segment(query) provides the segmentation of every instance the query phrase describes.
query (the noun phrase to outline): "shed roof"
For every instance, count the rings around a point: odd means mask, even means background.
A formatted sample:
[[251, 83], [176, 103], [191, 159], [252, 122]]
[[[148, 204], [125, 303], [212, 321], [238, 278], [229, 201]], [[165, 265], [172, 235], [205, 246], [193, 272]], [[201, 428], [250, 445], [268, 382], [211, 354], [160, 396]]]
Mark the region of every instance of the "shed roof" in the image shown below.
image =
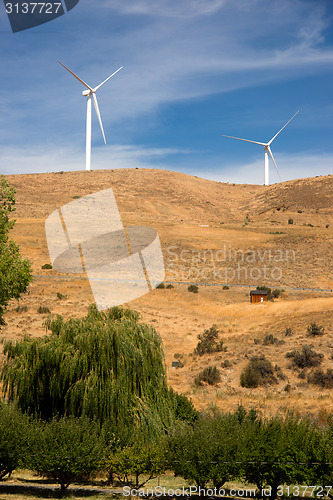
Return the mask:
[[251, 292], [250, 290], [250, 295], [266, 295], [269, 293], [265, 290], [252, 290]]

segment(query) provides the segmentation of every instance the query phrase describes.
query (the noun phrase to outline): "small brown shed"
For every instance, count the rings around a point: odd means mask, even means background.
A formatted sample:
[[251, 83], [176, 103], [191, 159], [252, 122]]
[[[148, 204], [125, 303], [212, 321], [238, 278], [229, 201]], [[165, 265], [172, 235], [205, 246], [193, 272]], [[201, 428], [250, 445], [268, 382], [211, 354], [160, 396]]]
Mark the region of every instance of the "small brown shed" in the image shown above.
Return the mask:
[[251, 291], [250, 292], [250, 299], [251, 303], [262, 303], [267, 301], [267, 296], [268, 292], [264, 290], [253, 290]]

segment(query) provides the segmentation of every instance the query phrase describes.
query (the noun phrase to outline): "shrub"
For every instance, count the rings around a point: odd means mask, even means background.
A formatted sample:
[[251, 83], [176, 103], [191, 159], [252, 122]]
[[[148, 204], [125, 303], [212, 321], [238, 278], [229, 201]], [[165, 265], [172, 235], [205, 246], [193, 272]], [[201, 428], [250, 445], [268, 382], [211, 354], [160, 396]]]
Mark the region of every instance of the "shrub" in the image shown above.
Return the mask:
[[77, 195], [73, 196], [73, 199], [80, 199], [81, 197]]
[[288, 224], [293, 224], [294, 222], [292, 218], [289, 218], [288, 220]]
[[270, 334], [266, 335], [262, 343], [264, 345], [271, 345], [279, 343], [279, 341], [273, 334]]
[[221, 352], [226, 350], [226, 348], [223, 348], [223, 342], [222, 340], [218, 342], [218, 331], [215, 324], [209, 330], [205, 330], [203, 334], [199, 334], [198, 337], [199, 341], [194, 351], [194, 354], [201, 356], [204, 354], [210, 354], [216, 352]]
[[324, 327], [319, 325], [314, 322], [312, 322], [307, 328], [308, 335], [312, 336], [316, 336], [323, 335], [325, 330], [324, 331]]
[[26, 312], [28, 311], [28, 307], [26, 305], [20, 306], [22, 305], [18, 305], [15, 309], [15, 312], [21, 313], [22, 312]]
[[271, 293], [273, 298], [279, 298], [284, 292], [284, 290], [282, 289], [273, 289]]
[[174, 358], [177, 359], [183, 358], [184, 354], [182, 353], [178, 353], [178, 352], [174, 354]]
[[37, 311], [38, 314], [50, 314], [51, 312], [49, 308], [45, 306], [39, 306], [38, 310]]
[[224, 368], [228, 368], [232, 366], [232, 363], [227, 359], [220, 365]]
[[229, 290], [229, 286], [225, 285], [224, 285], [222, 289], [225, 290]]
[[198, 386], [201, 386], [203, 381], [210, 385], [214, 385], [221, 381], [221, 377], [220, 372], [216, 366], [210, 366], [203, 369], [195, 379], [194, 383]]
[[173, 392], [175, 400], [175, 413], [176, 419], [183, 422], [192, 423], [197, 420], [199, 416], [199, 412], [195, 408], [192, 401], [183, 394], [179, 394], [175, 392], [171, 389], [171, 392]]
[[270, 361], [264, 356], [253, 356], [250, 360], [247, 366], [243, 371], [240, 377], [240, 383], [242, 387], [248, 388], [277, 383], [277, 379], [275, 378], [274, 373], [273, 367]]
[[284, 380], [287, 378], [283, 371], [282, 370], [280, 366], [276, 365], [275, 364], [275, 369], [274, 367], [275, 373], [276, 375], [279, 379]]
[[292, 359], [292, 366], [302, 369], [311, 367], [315, 367], [321, 364], [323, 358], [323, 354], [318, 353], [313, 350], [311, 346], [307, 345], [303, 346], [301, 351], [294, 350], [287, 353], [286, 357]]
[[60, 300], [68, 298], [66, 297], [68, 296], [61, 294], [63, 293], [57, 292], [57, 298]]
[[188, 287], [188, 291], [194, 293], [198, 293], [198, 286], [196, 285], [189, 285]]
[[166, 287], [166, 289], [172, 289], [175, 287], [171, 284], [168, 284]]
[[312, 374], [308, 376], [308, 382], [312, 383], [313, 384], [318, 385], [322, 388], [326, 388], [330, 389], [333, 388], [333, 370], [328, 368], [326, 373], [321, 369], [317, 369], [317, 370], [312, 373]]
[[52, 269], [53, 268], [51, 264], [47, 263], [43, 265], [42, 268], [43, 269]]
[[257, 286], [257, 288], [256, 289], [260, 291], [266, 291], [267, 293], [267, 300], [273, 301], [272, 291], [271, 288], [264, 286]]
[[161, 283], [155, 288], [160, 289], [164, 289], [165, 288], [165, 284], [163, 283]]
[[293, 333], [291, 328], [289, 327], [288, 326], [285, 330], [285, 336], [292, 336], [292, 332]]

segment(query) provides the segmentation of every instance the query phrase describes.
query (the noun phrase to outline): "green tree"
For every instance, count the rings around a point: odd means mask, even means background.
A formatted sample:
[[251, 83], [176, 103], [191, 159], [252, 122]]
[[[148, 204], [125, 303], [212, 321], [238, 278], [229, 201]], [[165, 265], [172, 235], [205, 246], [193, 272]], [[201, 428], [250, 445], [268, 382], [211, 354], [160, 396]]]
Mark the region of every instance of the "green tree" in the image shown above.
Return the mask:
[[180, 425], [170, 436], [168, 450], [169, 460], [169, 466], [174, 472], [176, 476], [180, 476], [189, 481], [195, 482], [198, 487], [205, 488], [210, 481], [219, 490], [224, 483], [240, 476], [240, 468], [238, 464], [238, 455], [242, 424], [237, 414], [223, 414], [217, 413], [213, 415], [201, 415], [193, 427]]
[[269, 496], [267, 490], [265, 496], [275, 500], [278, 495], [278, 487], [284, 484], [304, 484], [308, 467], [308, 460], [307, 449], [313, 433], [311, 426], [306, 420], [299, 420], [289, 415], [286, 419], [275, 417], [265, 420], [255, 420], [246, 432], [246, 439], [243, 443], [243, 451], [244, 477], [247, 482], [256, 484], [261, 494], [263, 488], [269, 488]]
[[1, 403], [0, 406], [0, 480], [9, 475], [19, 466], [24, 463], [29, 441], [29, 419], [11, 405]]
[[[148, 443], [143, 440], [137, 439], [135, 443], [113, 453], [109, 462], [108, 470], [109, 474], [109, 483], [113, 482], [115, 478], [124, 485], [129, 485], [139, 489], [150, 480], [165, 472], [167, 464], [166, 459], [166, 449], [164, 440], [159, 440], [158, 442]], [[142, 475], [146, 477], [139, 480]]]
[[5, 359], [1, 375], [5, 394], [11, 401], [16, 401], [22, 410], [42, 419], [48, 420], [55, 416], [71, 415], [78, 416], [83, 415], [107, 423], [109, 433], [115, 432], [122, 437], [124, 444], [133, 437], [133, 428], [143, 430], [150, 434], [158, 435], [171, 425], [176, 416], [177, 398], [174, 393], [168, 389], [162, 341], [158, 333], [152, 327], [138, 323], [138, 313], [120, 308], [113, 308], [103, 312], [98, 312], [96, 306], [91, 306], [86, 318], [65, 320], [60, 316], [46, 319], [46, 328], [51, 332], [42, 338], [33, 338], [26, 336], [23, 340], [6, 342], [4, 346]]
[[6, 324], [3, 317], [9, 301], [11, 298], [19, 299], [22, 293], [26, 292], [28, 286], [32, 279], [31, 270], [31, 265], [28, 260], [21, 257], [18, 246], [13, 241], [9, 239], [9, 231], [14, 227], [15, 221], [10, 219], [10, 214], [15, 211], [15, 190], [1, 174], [0, 176], [0, 327]]
[[308, 466], [306, 469], [306, 476], [307, 484], [317, 485], [323, 487], [329, 497], [333, 499], [333, 490], [328, 491], [328, 485], [333, 485], [333, 426], [332, 415], [331, 420], [328, 425], [318, 427], [314, 433], [313, 438], [307, 447]]
[[31, 454], [28, 463], [29, 467], [43, 475], [54, 480], [60, 485], [62, 494], [71, 482], [84, 480], [88, 479], [92, 473], [105, 468], [107, 454], [108, 450], [99, 429], [99, 425], [95, 422], [83, 417], [77, 419], [73, 417], [54, 419], [49, 422], [36, 422], [35, 427], [35, 432], [30, 449]]

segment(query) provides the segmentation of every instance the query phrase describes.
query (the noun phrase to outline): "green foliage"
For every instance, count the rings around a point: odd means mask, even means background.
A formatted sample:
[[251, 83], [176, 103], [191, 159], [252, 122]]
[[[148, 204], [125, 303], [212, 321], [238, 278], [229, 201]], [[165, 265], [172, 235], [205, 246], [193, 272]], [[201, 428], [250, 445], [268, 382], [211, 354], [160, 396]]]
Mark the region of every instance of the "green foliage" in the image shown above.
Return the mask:
[[244, 477], [247, 482], [256, 484], [260, 491], [265, 487], [269, 486], [272, 490], [269, 496], [272, 500], [277, 498], [278, 486], [285, 484], [308, 484], [306, 473], [312, 465], [307, 465], [309, 458], [308, 450], [313, 440], [314, 430], [307, 421], [298, 420], [289, 415], [285, 420], [277, 417], [265, 420], [258, 419], [249, 426], [243, 444]]
[[319, 336], [323, 335], [325, 331], [323, 326], [321, 326], [317, 324], [314, 322], [312, 322], [307, 328], [307, 332], [309, 336]]
[[224, 368], [228, 368], [232, 366], [232, 363], [227, 359], [223, 361], [221, 365]]
[[66, 299], [67, 297], [68, 296], [61, 294], [63, 293], [57, 292], [57, 298], [60, 300]]
[[245, 414], [241, 423], [236, 413], [228, 414], [201, 415], [194, 426], [179, 426], [169, 435], [168, 452], [170, 465], [176, 476], [180, 476], [190, 482], [195, 482], [199, 487], [204, 488], [211, 482], [215, 488], [221, 488], [225, 482], [241, 477], [242, 467], [239, 461], [240, 444], [248, 419]]
[[288, 220], [288, 224], [292, 225], [294, 222], [292, 218], [289, 218]]
[[229, 290], [229, 286], [225, 285], [224, 285], [222, 289], [225, 290]]
[[29, 438], [29, 420], [11, 405], [1, 403], [0, 406], [0, 480], [1, 480], [19, 466], [21, 465], [27, 450]]
[[203, 381], [210, 385], [214, 385], [221, 381], [221, 377], [220, 372], [217, 368], [216, 366], [210, 366], [208, 367], [207, 367], [199, 373], [194, 382], [196, 386], [201, 386]]
[[203, 334], [199, 334], [198, 337], [199, 341], [196, 348], [194, 350], [194, 354], [201, 356], [205, 354], [210, 354], [216, 352], [221, 352], [227, 350], [223, 346], [223, 341], [218, 341], [218, 335], [219, 331], [217, 329], [215, 324], [209, 330], [205, 330]]
[[257, 288], [256, 289], [260, 291], [266, 291], [267, 293], [267, 300], [273, 301], [273, 297], [271, 288], [264, 286], [257, 286]]
[[171, 284], [168, 284], [166, 287], [166, 289], [172, 289], [175, 287]]
[[302, 369], [311, 367], [315, 367], [322, 363], [323, 356], [324, 355], [313, 350], [311, 346], [306, 345], [302, 347], [301, 351], [295, 350], [288, 352], [286, 355], [287, 358], [291, 358], [292, 362], [292, 366]]
[[172, 393], [173, 392], [175, 404], [175, 416], [177, 420], [189, 423], [193, 423], [198, 419], [199, 413], [195, 408], [192, 401], [182, 394], [178, 394], [171, 389]]
[[15, 209], [15, 190], [6, 180], [1, 174], [0, 177], [0, 327], [6, 324], [3, 317], [9, 301], [13, 298], [18, 299], [22, 294], [26, 292], [28, 286], [32, 280], [31, 269], [31, 265], [29, 261], [21, 257], [18, 246], [13, 241], [9, 239], [8, 233], [14, 226], [16, 220], [10, 220], [10, 215]]
[[108, 420], [111, 431], [121, 435], [125, 443], [137, 428], [144, 429], [152, 435], [160, 433], [174, 421], [176, 402], [167, 385], [163, 346], [159, 335], [152, 327], [138, 323], [138, 313], [117, 307], [99, 313], [95, 305], [90, 307], [88, 314], [85, 318], [65, 320], [60, 316], [47, 318], [45, 324], [50, 333], [42, 338], [33, 338], [26, 336], [22, 341], [5, 341], [4, 348], [5, 359], [1, 375], [4, 391], [10, 400], [16, 400], [23, 411], [46, 420], [55, 416], [72, 415], [78, 417], [82, 415], [104, 422]]
[[241, 374], [240, 379], [241, 386], [246, 388], [257, 387], [263, 385], [278, 383], [274, 375], [274, 370], [272, 365], [270, 361], [266, 357], [262, 355], [263, 356], [253, 356], [250, 360], [247, 366]]
[[31, 469], [35, 470], [46, 477], [52, 479], [60, 484], [62, 493], [73, 481], [87, 480], [91, 474], [105, 467], [108, 450], [100, 433], [99, 427], [97, 423], [84, 417], [77, 419], [73, 417], [68, 418], [54, 419], [49, 422], [39, 422], [35, 424], [35, 435], [30, 448], [31, 453], [29, 465]]
[[291, 328], [289, 327], [288, 326], [285, 330], [285, 336], [292, 336], [293, 333]]
[[43, 265], [42, 268], [43, 269], [52, 269], [53, 268], [51, 264], [47, 263]]
[[189, 285], [188, 287], [188, 291], [194, 293], [198, 293], [198, 286], [196, 285]]
[[39, 306], [38, 310], [37, 308], [37, 313], [40, 314], [49, 314], [51, 313], [50, 309], [46, 306]]
[[160, 289], [164, 289], [165, 288], [165, 284], [163, 283], [161, 283], [155, 288]]
[[264, 345], [269, 345], [278, 344], [279, 342], [279, 341], [273, 334], [269, 334], [267, 335], [266, 335], [262, 343]]
[[[164, 442], [148, 443], [137, 440], [134, 444], [117, 451], [111, 457], [108, 465], [109, 483], [114, 482], [115, 478], [123, 485], [129, 485], [139, 489], [150, 480], [165, 472], [166, 466], [166, 450]], [[143, 474], [146, 478], [139, 479]]]
[[284, 290], [285, 289], [273, 289], [271, 293], [272, 293], [272, 297], [275, 298], [279, 298], [282, 294], [283, 296]]

